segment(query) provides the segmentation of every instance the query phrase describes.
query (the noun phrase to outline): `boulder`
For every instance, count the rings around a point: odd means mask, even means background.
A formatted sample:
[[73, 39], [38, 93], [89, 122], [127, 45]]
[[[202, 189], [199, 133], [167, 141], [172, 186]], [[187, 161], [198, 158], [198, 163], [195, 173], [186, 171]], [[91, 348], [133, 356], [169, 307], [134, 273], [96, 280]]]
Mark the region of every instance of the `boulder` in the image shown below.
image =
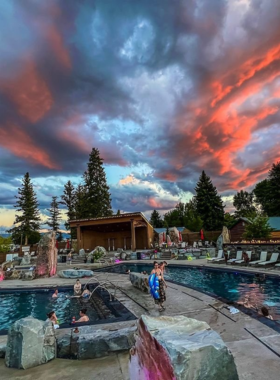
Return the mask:
[[22, 257], [21, 264], [19, 265], [23, 266], [30, 265], [31, 263], [31, 255], [27, 254], [26, 254]]
[[79, 333], [69, 333], [58, 337], [57, 342], [57, 358], [68, 358], [81, 360], [99, 358], [103, 357], [115, 352], [127, 351], [135, 344], [134, 334], [136, 330], [136, 326], [120, 329], [116, 331], [100, 330], [92, 331], [92, 326], [86, 326], [82, 327], [79, 327]]
[[182, 316], [170, 317], [164, 316], [155, 318], [147, 316], [142, 316], [138, 324], [138, 334], [135, 347], [131, 350], [130, 371], [130, 378], [136, 380], [152, 379], [157, 380], [238, 380], [238, 376], [233, 357], [218, 333], [212, 330], [207, 323], [199, 321]]
[[0, 344], [0, 358], [3, 358], [1, 359], [5, 358], [6, 350], [6, 345], [4, 344]]
[[36, 319], [30, 316], [31, 317], [24, 318], [17, 321], [9, 328], [5, 360], [7, 367], [21, 369], [25, 369], [38, 366], [47, 362], [55, 358], [56, 356], [56, 342], [53, 325], [50, 321], [44, 322]]
[[81, 270], [83, 269], [77, 270], [72, 269], [68, 269], [66, 270], [62, 270], [58, 272], [58, 276], [62, 278], [70, 278], [77, 279], [85, 277], [92, 277], [94, 273], [90, 270]]
[[131, 272], [130, 275], [130, 280], [133, 286], [139, 289], [143, 292], [145, 293], [149, 293], [149, 288], [148, 277], [150, 276], [134, 272]]
[[84, 249], [80, 249], [79, 252], [79, 257], [85, 257], [86, 256], [85, 251]]

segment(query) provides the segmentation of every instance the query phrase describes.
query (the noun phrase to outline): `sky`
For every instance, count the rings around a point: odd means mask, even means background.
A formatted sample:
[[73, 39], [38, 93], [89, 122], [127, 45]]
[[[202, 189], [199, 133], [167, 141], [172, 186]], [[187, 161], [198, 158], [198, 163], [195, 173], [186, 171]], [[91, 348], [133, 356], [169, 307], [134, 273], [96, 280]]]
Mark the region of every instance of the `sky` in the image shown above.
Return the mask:
[[162, 212], [174, 207], [179, 200], [186, 201], [191, 198], [201, 171], [205, 170], [226, 201], [239, 189], [252, 189], [255, 183], [265, 178], [272, 163], [280, 159], [280, 4], [279, 0], [58, 0], [1, 0], [0, 5], [0, 232], [13, 224], [15, 212], [14, 208], [15, 196], [24, 174], [29, 171], [40, 203], [41, 215], [45, 222], [52, 195], [62, 195], [64, 185], [69, 179], [76, 185], [80, 183], [92, 147], [98, 148], [103, 157], [114, 210], [141, 211], [148, 215], [154, 208]]

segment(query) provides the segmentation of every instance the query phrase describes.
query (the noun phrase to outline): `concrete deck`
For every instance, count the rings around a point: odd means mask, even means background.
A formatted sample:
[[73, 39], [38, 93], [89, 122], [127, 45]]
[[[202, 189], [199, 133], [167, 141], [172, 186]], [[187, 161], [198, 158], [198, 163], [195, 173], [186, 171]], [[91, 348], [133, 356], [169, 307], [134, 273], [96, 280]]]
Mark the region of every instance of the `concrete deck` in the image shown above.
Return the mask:
[[[259, 321], [241, 312], [233, 317], [225, 307], [226, 305], [216, 299], [192, 289], [169, 283], [167, 290], [166, 310], [161, 315], [183, 315], [207, 322], [214, 330], [218, 332], [234, 355], [240, 380], [262, 380], [267, 379], [274, 380], [279, 379], [280, 367], [280, 335], [270, 328]], [[4, 360], [0, 360], [0, 380], [13, 379], [28, 380], [33, 378], [51, 380], [59, 378], [87, 380], [100, 379], [109, 380], [128, 379], [128, 355], [114, 355], [110, 357], [96, 360], [76, 361], [57, 359], [43, 366], [24, 371], [20, 371], [6, 368], [4, 364]], [[160, 315], [151, 297], [141, 292], [132, 286], [127, 275], [99, 273], [100, 280], [107, 278], [113, 283], [117, 283], [119, 287], [115, 296], [130, 310], [138, 317], [143, 314], [148, 314], [154, 316]], [[75, 280], [55, 278], [51, 278], [34, 280], [29, 282], [19, 280], [3, 281], [0, 288], [8, 288], [38, 286], [57, 286], [74, 284]], [[226, 265], [207, 264], [206, 260], [181, 261], [173, 260], [168, 263], [192, 265], [202, 265], [222, 268]], [[270, 273], [280, 275], [280, 272], [260, 269], [257, 272]], [[98, 325], [91, 328], [110, 328], [110, 325]], [[126, 326], [128, 322], [120, 322], [118, 327]], [[5, 341], [6, 337], [0, 337], [0, 342]], [[145, 260], [140, 263], [147, 263], [151, 260]], [[249, 270], [241, 267], [237, 270]], [[82, 280], [83, 284], [88, 280]], [[59, 334], [64, 331], [60, 329]]]

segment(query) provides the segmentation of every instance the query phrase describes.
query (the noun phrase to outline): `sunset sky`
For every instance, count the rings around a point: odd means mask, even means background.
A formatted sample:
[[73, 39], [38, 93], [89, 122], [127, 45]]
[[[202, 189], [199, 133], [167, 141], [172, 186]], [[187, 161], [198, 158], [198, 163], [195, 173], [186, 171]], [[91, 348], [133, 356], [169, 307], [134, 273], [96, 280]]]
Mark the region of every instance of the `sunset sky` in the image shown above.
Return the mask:
[[0, 0], [0, 232], [13, 224], [15, 197], [24, 173], [30, 171], [44, 219], [53, 195], [61, 195], [66, 181], [70, 179], [76, 184], [80, 183], [92, 146], [99, 149], [106, 165], [107, 178], [111, 189], [113, 210], [142, 211], [148, 215], [151, 209], [168, 210], [180, 200], [185, 201], [190, 198], [201, 171], [205, 170], [227, 201], [236, 190], [251, 189], [255, 183], [265, 177], [271, 164], [280, 159], [280, 0], [23, 0]]

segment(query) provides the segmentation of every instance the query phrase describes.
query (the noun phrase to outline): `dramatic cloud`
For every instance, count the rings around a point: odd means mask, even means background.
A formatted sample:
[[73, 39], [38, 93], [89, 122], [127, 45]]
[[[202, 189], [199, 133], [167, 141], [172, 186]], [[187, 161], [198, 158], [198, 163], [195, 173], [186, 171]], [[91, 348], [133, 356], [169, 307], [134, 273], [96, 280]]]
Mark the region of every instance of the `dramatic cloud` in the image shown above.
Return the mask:
[[[280, 5], [279, 0], [156, 0], [152, 1], [114, 0], [55, 0], [42, 1], [34, 0], [1, 0], [0, 5], [0, 204], [11, 208], [22, 176], [28, 170], [34, 180], [42, 209], [46, 208], [53, 195], [61, 195], [64, 183], [70, 178], [79, 184], [91, 147], [98, 147], [105, 162], [112, 194], [113, 208], [129, 211], [138, 210], [146, 212], [155, 208], [163, 211], [174, 206], [178, 200], [190, 198], [201, 171], [205, 170], [223, 195], [228, 196], [238, 189], [251, 188], [264, 177], [272, 163], [280, 159], [279, 139], [280, 135], [280, 31], [279, 27]], [[7, 225], [2, 215], [0, 224]]]

